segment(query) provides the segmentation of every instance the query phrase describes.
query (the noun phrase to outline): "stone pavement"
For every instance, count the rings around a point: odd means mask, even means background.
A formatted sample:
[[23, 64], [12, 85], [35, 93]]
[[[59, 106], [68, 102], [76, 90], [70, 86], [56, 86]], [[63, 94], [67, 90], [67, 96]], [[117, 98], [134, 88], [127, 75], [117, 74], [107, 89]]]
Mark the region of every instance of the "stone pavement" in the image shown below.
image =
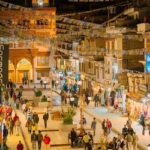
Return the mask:
[[[87, 124], [86, 128], [90, 128], [91, 122], [94, 116], [95, 117], [96, 117], [98, 121], [97, 123], [96, 135], [94, 138], [96, 143], [97, 142], [98, 142], [102, 132], [101, 128], [101, 124], [99, 121], [108, 118], [112, 121], [114, 131], [120, 132], [123, 126], [126, 122], [127, 118], [123, 118], [120, 114], [112, 113], [107, 112], [107, 109], [102, 107], [95, 108], [93, 107], [93, 103], [91, 103], [89, 107], [85, 107], [84, 110], [85, 110], [84, 115], [86, 119], [87, 117]], [[68, 144], [68, 132], [59, 131], [55, 131], [51, 132], [49, 131], [47, 132], [43, 132], [43, 134], [47, 134], [50, 135], [52, 141], [51, 143], [52, 145], [63, 144]], [[139, 144], [143, 146], [144, 148], [144, 150], [146, 150], [146, 145], [148, 145], [150, 140], [149, 136], [146, 131], [146, 135], [144, 137], [141, 133], [141, 129], [139, 125], [135, 122], [133, 122], [133, 125], [134, 131], [135, 129], [138, 134], [139, 138]], [[30, 136], [28, 132], [27, 133], [27, 128], [25, 127], [26, 119], [24, 114], [19, 110], [17, 110], [17, 113], [20, 117], [22, 123], [23, 135], [26, 137], [24, 138], [28, 145], [30, 150], [32, 150], [31, 145]], [[20, 138], [22, 142], [23, 141], [23, 137], [22, 136], [16, 137], [15, 135], [11, 137], [9, 135], [8, 140], [8, 145], [10, 148], [10, 150], [14, 150], [17, 148], [15, 148], [18, 142], [18, 138]], [[59, 129], [62, 123], [61, 121], [56, 121], [49, 119], [48, 124], [48, 129]], [[61, 147], [49, 147], [48, 150], [60, 150], [64, 149], [69, 150], [71, 149], [70, 146], [65, 146]], [[60, 96], [55, 93], [53, 93], [53, 98], [55, 102], [55, 104], [59, 105], [60, 101]], [[43, 130], [44, 129], [44, 125], [42, 117], [42, 114], [38, 115], [40, 116], [39, 130]], [[79, 110], [77, 110], [77, 113], [75, 117], [74, 118], [74, 122], [78, 124], [79, 127]], [[27, 91], [23, 92], [24, 97], [25, 96], [33, 96], [33, 91]], [[36, 108], [32, 111], [40, 112], [44, 112], [46, 110], [43, 108]], [[46, 91], [43, 91], [43, 94], [48, 95], [46, 96], [50, 95], [50, 93], [47, 89]], [[112, 131], [109, 138], [111, 138], [117, 134], [113, 132]], [[43, 145], [42, 149], [44, 150], [46, 149], [44, 145]], [[56, 107], [53, 109], [60, 109], [60, 107]], [[27, 148], [24, 150], [28, 150]]]
[[[92, 116], [94, 116], [100, 121], [104, 120], [102, 119], [107, 119], [107, 118], [111, 120], [112, 124], [113, 131], [115, 131], [117, 133], [121, 133], [123, 127], [126, 123], [127, 121], [127, 117], [122, 117], [120, 113], [110, 113], [106, 108], [102, 107], [96, 108], [93, 107], [84, 109], [86, 112]], [[139, 138], [138, 145], [141, 150], [144, 149], [142, 150], [147, 150], [147, 145], [150, 144], [150, 136], [148, 132], [148, 130], [146, 130], [145, 135], [142, 135], [142, 129], [141, 125], [137, 124], [139, 123], [135, 121], [132, 121], [132, 126], [134, 130], [138, 136]]]
[[[43, 135], [48, 134], [51, 138], [51, 145], [68, 144], [68, 133], [70, 132], [64, 131], [46, 131], [48, 132], [43, 132], [42, 131]], [[28, 132], [26, 127], [25, 126], [26, 119], [23, 113], [19, 110], [18, 109], [17, 113], [20, 117], [21, 118], [22, 126], [25, 137], [25, 139], [29, 146], [29, 149], [32, 149], [30, 139], [30, 134]], [[60, 129], [60, 127], [62, 123], [62, 121], [57, 121], [51, 120], [51, 116], [48, 122], [48, 126], [47, 130], [54, 129]], [[99, 142], [99, 139], [102, 133], [101, 126], [102, 125], [98, 122], [97, 121], [96, 137], [95, 135], [94, 140], [96, 143]], [[93, 117], [89, 116], [87, 113], [83, 113], [85, 117], [87, 120], [87, 125], [85, 127], [86, 129], [90, 129], [91, 124]], [[53, 147], [52, 145], [51, 149], [58, 150], [64, 149], [68, 150], [73, 149], [69, 147], [71, 146], [60, 146]], [[39, 124], [38, 130], [44, 130], [44, 125], [42, 117], [42, 114], [39, 114], [40, 119]], [[77, 112], [74, 118], [74, 124], [75, 122], [78, 126], [79, 128], [79, 122], [80, 114], [78, 109]], [[43, 108], [35, 108], [34, 107], [33, 112], [43, 112]], [[110, 138], [111, 138], [115, 135], [112, 131], [112, 135], [111, 133]], [[43, 144], [42, 149], [45, 150], [45, 146]], [[56, 108], [54, 109], [58, 109], [60, 108]], [[73, 148], [74, 150], [77, 148]], [[79, 148], [76, 149], [80, 150]], [[49, 150], [51, 148], [47, 149]], [[83, 149], [82, 147], [81, 149]]]
[[[58, 131], [46, 131], [48, 132], [43, 132], [44, 135], [47, 134], [51, 137], [51, 145], [66, 144], [68, 144], [68, 133], [70, 132]], [[21, 110], [16, 110], [16, 111], [20, 118], [22, 123], [23, 133], [24, 137], [25, 135], [25, 140], [29, 148], [26, 150], [31, 149], [32, 149], [30, 138], [30, 134], [28, 132], [26, 127], [25, 126], [26, 122], [26, 118], [24, 114], [23, 114]], [[40, 120], [38, 130], [44, 130], [44, 125], [41, 112], [43, 112], [46, 110], [43, 108], [35, 107], [37, 108], [33, 108], [33, 112], [40, 112], [39, 116], [40, 118]], [[62, 121], [57, 121], [51, 120], [51, 116], [48, 122], [48, 128], [46, 129], [60, 129], [60, 127], [62, 123]], [[96, 136], [94, 138], [95, 142], [98, 142], [101, 134], [102, 134], [101, 125], [98, 121], [97, 125]], [[90, 116], [85, 113], [84, 114], [85, 118], [87, 118], [87, 124], [85, 128], [91, 129], [90, 128], [90, 127], [93, 117]], [[79, 109], [78, 109], [76, 114], [74, 118], [74, 123], [78, 124], [78, 128], [79, 127], [79, 123], [80, 119], [79, 120], [80, 116]], [[65, 146], [61, 147], [57, 146], [59, 147], [51, 147], [52, 148], [51, 149], [58, 150], [64, 149], [69, 150], [71, 149], [70, 146]], [[33, 96], [33, 92], [31, 91], [27, 91], [23, 92], [23, 95]], [[56, 93], [53, 93], [53, 98], [55, 99], [56, 97], [56, 103], [59, 103], [60, 99]], [[43, 92], [45, 95], [49, 94], [49, 91], [45, 91]], [[60, 109], [60, 107], [55, 107], [52, 109]], [[46, 149], [44, 145], [43, 145], [42, 149], [44, 150]], [[114, 136], [114, 133], [113, 133], [109, 136]], [[49, 149], [51, 148], [49, 146], [48, 150]], [[73, 148], [74, 150], [77, 148]], [[80, 150], [79, 148], [76, 149]], [[82, 147], [81, 149], [83, 149]]]
[[[103, 107], [99, 107], [95, 108], [94, 106], [94, 102], [91, 101], [89, 106], [84, 106], [84, 112], [92, 117], [96, 117], [99, 122], [102, 122], [103, 119], [107, 119], [107, 118], [111, 120], [113, 126], [113, 130], [115, 135], [122, 132], [122, 129], [126, 123], [128, 118], [123, 116], [121, 113], [117, 112], [111, 113], [107, 108]], [[132, 126], [137, 135], [138, 135], [139, 139], [138, 144], [138, 148], [142, 150], [147, 150], [147, 145], [149, 145], [150, 143], [150, 136], [147, 129], [145, 132], [145, 135], [142, 135], [142, 126], [137, 123], [139, 122], [133, 121], [132, 122]], [[57, 91], [58, 93], [61, 91]]]

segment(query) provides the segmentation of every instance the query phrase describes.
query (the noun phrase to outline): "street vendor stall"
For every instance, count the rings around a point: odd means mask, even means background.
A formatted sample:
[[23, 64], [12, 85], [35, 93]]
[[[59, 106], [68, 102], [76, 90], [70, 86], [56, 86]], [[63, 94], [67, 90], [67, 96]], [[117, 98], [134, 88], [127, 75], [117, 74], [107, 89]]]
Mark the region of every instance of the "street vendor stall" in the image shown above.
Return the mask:
[[141, 114], [145, 114], [144, 115], [146, 119], [150, 119], [150, 98], [146, 96], [145, 98], [143, 95], [143, 97], [139, 95], [128, 94], [127, 99], [126, 107], [127, 109], [128, 115], [133, 119], [138, 120], [136, 119], [140, 118]]
[[8, 105], [0, 105], [0, 120], [3, 120], [3, 118], [7, 118], [12, 112], [12, 107]]

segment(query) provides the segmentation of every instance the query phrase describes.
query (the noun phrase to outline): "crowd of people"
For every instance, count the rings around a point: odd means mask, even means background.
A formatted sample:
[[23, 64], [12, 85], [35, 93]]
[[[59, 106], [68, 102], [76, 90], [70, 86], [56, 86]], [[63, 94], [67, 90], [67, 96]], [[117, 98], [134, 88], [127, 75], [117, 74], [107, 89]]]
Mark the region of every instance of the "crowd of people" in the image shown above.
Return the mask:
[[[0, 106], [0, 118], [2, 121], [3, 122], [0, 127], [3, 129], [1, 130], [0, 131], [0, 149], [4, 149], [5, 150], [9, 149], [7, 145], [7, 139], [8, 135], [12, 135], [19, 136], [21, 135], [21, 122], [19, 117], [16, 112], [15, 114], [15, 110], [14, 108], [22, 110], [27, 120], [25, 126], [26, 126], [29, 133], [30, 133], [32, 146], [33, 149], [36, 150], [36, 145], [38, 145], [38, 150], [41, 150], [41, 146], [44, 138], [43, 137], [42, 133], [38, 130], [39, 116], [35, 111], [33, 114], [32, 108], [32, 104], [22, 98], [23, 86], [21, 86], [18, 88], [16, 88], [15, 84], [11, 81], [10, 80], [7, 86], [2, 85], [2, 99], [3, 105]], [[47, 122], [49, 118], [49, 115], [46, 111], [43, 115], [43, 125], [46, 129], [47, 127]], [[23, 150], [24, 148], [24, 146], [22, 142], [20, 140], [16, 146], [16, 149], [19, 150]], [[44, 137], [46, 136], [48, 139], [48, 137], [46, 134]]]
[[[128, 119], [126, 123], [122, 129], [122, 133], [117, 135], [110, 139], [111, 136], [109, 136], [111, 132], [112, 126], [112, 124], [110, 120], [108, 119], [104, 119], [101, 124], [103, 133], [102, 131], [101, 133], [99, 143], [97, 149], [97, 150], [101, 149], [102, 150], [109, 150], [107, 149], [114, 150], [137, 150], [138, 137], [136, 133], [133, 129], [132, 127], [132, 123], [131, 119]], [[93, 132], [87, 132], [84, 128], [86, 125], [86, 119], [83, 115], [82, 124], [83, 122], [83, 129], [80, 131], [78, 131], [74, 129], [72, 129], [69, 135], [69, 137], [71, 141], [71, 147], [84, 147], [85, 149], [86, 150], [93, 150], [94, 146], [94, 138], [96, 129], [96, 125], [97, 123], [96, 118], [93, 118], [92, 122], [91, 123], [91, 131]]]
[[[38, 113], [32, 111], [32, 107], [25, 102], [22, 103], [22, 94], [23, 90], [22, 87], [19, 87], [19, 90], [15, 90], [15, 87], [11, 82], [8, 89], [7, 87], [3, 92], [4, 97], [4, 101], [6, 105], [9, 105], [9, 97], [13, 100], [14, 106], [18, 109], [20, 108], [20, 104], [22, 104], [22, 108], [23, 112], [25, 115], [27, 120], [26, 123], [26, 127], [31, 137], [31, 141], [33, 150], [37, 150], [36, 149], [40, 150], [42, 146], [41, 146], [44, 138], [41, 131], [38, 130], [39, 118], [39, 117]], [[124, 150], [128, 149], [129, 150], [136, 150], [137, 148], [138, 137], [132, 127], [132, 122], [129, 118], [122, 130], [122, 134], [119, 134], [110, 140], [108, 138], [111, 132], [112, 128], [112, 124], [110, 120], [105, 118], [102, 122], [102, 129], [103, 131], [102, 138], [100, 138], [100, 146], [97, 148], [100, 149]], [[74, 129], [71, 130], [70, 135], [71, 143], [71, 147], [76, 147], [84, 146], [86, 150], [93, 150], [94, 139], [93, 139], [96, 133], [96, 129], [97, 123], [96, 118], [93, 118], [92, 122], [91, 123], [91, 131], [93, 132], [88, 132], [84, 129], [80, 132], [79, 132]], [[20, 128], [21, 124], [19, 116], [16, 113], [15, 115], [11, 112], [6, 115], [5, 116], [5, 121], [3, 131], [2, 131], [4, 136], [3, 141], [4, 145], [2, 146], [6, 145], [7, 137], [9, 133], [11, 135], [14, 134], [19, 137], [20, 132]], [[71, 107], [78, 107], [78, 102], [79, 96], [78, 92], [79, 92], [78, 86], [75, 84], [66, 85], [63, 86], [63, 87], [60, 94], [61, 98], [62, 105], [65, 105], [70, 104]], [[101, 106], [105, 106], [110, 105], [115, 107], [113, 108], [118, 108], [117, 103], [115, 103], [115, 99], [116, 97], [114, 91], [110, 92], [111, 96], [110, 100], [105, 94], [105, 103], [103, 102], [102, 95], [102, 91], [99, 91], [98, 93], [93, 96], [94, 104], [95, 102], [95, 107]], [[46, 113], [44, 113], [42, 118], [43, 120], [43, 124], [44, 128], [47, 128], [47, 122], [49, 119], [49, 115], [46, 111]], [[85, 102], [88, 106], [90, 101], [89, 97], [91, 93], [87, 90], [84, 94]], [[24, 146], [20, 140], [17, 146], [17, 150], [23, 150]], [[141, 120], [141, 124], [143, 128], [143, 136], [145, 132], [145, 121], [142, 117]], [[87, 122], [85, 117], [83, 116], [82, 122], [83, 126], [84, 127], [85, 127]], [[111, 99], [111, 104], [110, 102]]]

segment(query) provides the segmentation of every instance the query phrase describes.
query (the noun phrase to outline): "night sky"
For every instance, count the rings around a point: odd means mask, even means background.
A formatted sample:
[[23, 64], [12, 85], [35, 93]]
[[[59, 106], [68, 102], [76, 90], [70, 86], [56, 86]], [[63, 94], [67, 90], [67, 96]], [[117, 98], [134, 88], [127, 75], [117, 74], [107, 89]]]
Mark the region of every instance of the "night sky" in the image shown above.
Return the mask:
[[[57, 9], [57, 14], [60, 14], [65, 13], [85, 11], [99, 8], [118, 3], [128, 1], [128, 2], [133, 0], [109, 0], [109, 3], [108, 0], [105, 0], [102, 2], [103, 1], [99, 2], [94, 2], [96, 3], [92, 2], [69, 2], [70, 0], [49, 0], [49, 6], [52, 7], [53, 5], [53, 1], [54, 1], [54, 5]], [[2, 0], [8, 2], [22, 6], [28, 7], [32, 7], [32, 0]], [[71, 0], [72, 1], [74, 0]]]

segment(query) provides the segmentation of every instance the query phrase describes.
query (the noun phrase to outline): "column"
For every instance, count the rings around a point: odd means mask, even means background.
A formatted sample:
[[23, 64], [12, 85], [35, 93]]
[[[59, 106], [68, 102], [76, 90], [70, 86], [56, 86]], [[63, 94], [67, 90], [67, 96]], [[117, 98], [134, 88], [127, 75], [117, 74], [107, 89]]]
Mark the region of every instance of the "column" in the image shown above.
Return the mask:
[[14, 82], [17, 83], [17, 65], [18, 64], [14, 63]]
[[34, 56], [32, 59], [32, 70], [31, 68], [32, 72], [32, 77], [31, 77], [34, 84], [36, 82], [35, 71], [36, 59]]

